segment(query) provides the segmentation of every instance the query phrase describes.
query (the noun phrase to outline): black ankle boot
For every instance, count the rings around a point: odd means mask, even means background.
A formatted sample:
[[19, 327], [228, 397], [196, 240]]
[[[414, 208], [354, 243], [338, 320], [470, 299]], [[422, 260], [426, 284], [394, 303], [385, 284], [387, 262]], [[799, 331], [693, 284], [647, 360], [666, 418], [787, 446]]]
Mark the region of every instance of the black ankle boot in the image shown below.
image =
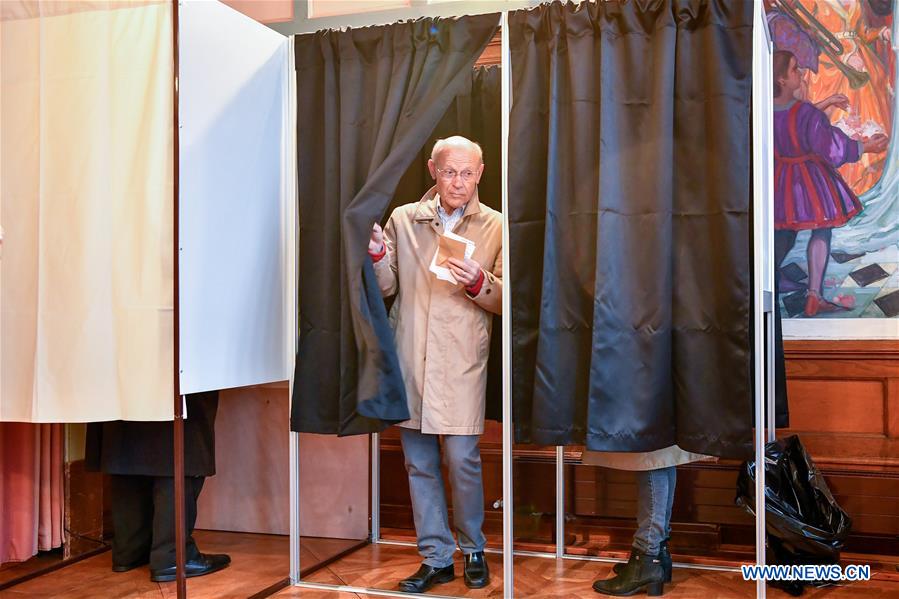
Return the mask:
[[616, 596], [627, 596], [643, 592], [650, 596], [659, 596], [663, 594], [665, 574], [658, 555], [653, 556], [642, 553], [636, 550], [632, 550], [629, 561], [622, 567], [616, 576], [610, 579], [598, 580], [593, 583], [593, 589], [599, 593]]
[[467, 587], [474, 589], [479, 589], [489, 585], [489, 570], [484, 552], [480, 551], [464, 556], [464, 581]]
[[[661, 542], [659, 556], [662, 567], [665, 574], [664, 582], [672, 582], [672, 560], [667, 539]], [[624, 563], [617, 563], [613, 568], [614, 573], [618, 574], [622, 568], [627, 564]]]

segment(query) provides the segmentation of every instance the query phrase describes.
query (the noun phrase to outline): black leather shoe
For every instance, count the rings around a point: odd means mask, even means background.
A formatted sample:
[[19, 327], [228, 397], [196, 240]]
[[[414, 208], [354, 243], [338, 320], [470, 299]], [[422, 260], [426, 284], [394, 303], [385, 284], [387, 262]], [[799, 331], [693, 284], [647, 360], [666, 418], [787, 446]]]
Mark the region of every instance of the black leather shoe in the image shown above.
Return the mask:
[[136, 568], [141, 567], [148, 564], [149, 560], [147, 559], [142, 561], [136, 562], [129, 564], [117, 564], [113, 563], [112, 568], [112, 572], [120, 573], [127, 572]]
[[490, 577], [488, 565], [483, 551], [470, 554], [464, 556], [464, 581], [467, 587], [474, 589], [479, 589], [488, 585]]
[[[669, 548], [667, 539], [660, 544], [659, 558], [665, 575], [664, 582], [672, 582], [672, 559]], [[617, 574], [620, 573], [621, 569], [627, 564], [623, 563], [617, 563], [613, 568], [613, 572]]]
[[612, 578], [604, 580], [598, 580], [593, 583], [593, 589], [599, 593], [616, 596], [628, 596], [643, 592], [650, 596], [658, 596], [664, 593], [664, 572], [658, 555], [653, 556], [642, 553], [636, 550], [632, 550], [629, 561], [621, 568], [617, 575]]
[[[187, 578], [206, 575], [223, 569], [230, 564], [231, 559], [228, 555], [222, 554], [200, 554], [198, 558], [186, 562], [185, 567], [185, 574]], [[150, 578], [152, 582], [167, 582], [176, 580], [176, 567], [173, 566], [155, 570], [151, 569]]]
[[449, 582], [454, 579], [454, 564], [443, 568], [436, 568], [423, 563], [417, 572], [411, 576], [399, 582], [399, 590], [411, 593], [424, 593], [435, 585]]

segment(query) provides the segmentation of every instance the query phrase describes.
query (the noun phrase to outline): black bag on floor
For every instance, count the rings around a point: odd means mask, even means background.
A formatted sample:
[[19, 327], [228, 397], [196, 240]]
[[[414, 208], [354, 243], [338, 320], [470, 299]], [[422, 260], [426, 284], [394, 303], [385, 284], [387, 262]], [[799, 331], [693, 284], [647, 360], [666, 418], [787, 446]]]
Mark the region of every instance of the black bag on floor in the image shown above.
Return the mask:
[[[851, 518], [836, 502], [823, 477], [796, 435], [766, 444], [765, 466], [766, 526], [768, 537], [768, 563], [791, 565], [818, 564], [837, 564], [844, 543], [851, 529]], [[743, 506], [751, 513], [755, 514], [755, 483], [756, 465], [754, 461], [743, 462], [738, 478], [736, 503]], [[771, 583], [795, 595], [802, 594], [802, 583], [790, 582], [783, 584]]]

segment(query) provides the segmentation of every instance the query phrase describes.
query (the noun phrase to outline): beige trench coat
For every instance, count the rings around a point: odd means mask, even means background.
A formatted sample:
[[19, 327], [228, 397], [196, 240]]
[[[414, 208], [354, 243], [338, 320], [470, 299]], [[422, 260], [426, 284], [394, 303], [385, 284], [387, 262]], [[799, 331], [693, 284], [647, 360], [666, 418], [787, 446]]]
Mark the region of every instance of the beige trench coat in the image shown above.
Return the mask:
[[418, 202], [402, 206], [393, 211], [384, 229], [386, 255], [374, 265], [380, 288], [385, 297], [397, 294], [390, 315], [409, 405], [410, 419], [399, 425], [430, 434], [479, 435], [484, 431], [485, 395], [492, 315], [502, 313], [502, 213], [480, 204], [477, 194], [468, 202], [462, 218], [452, 232], [474, 242], [476, 246], [472, 259], [480, 264], [486, 276], [477, 296], [469, 296], [462, 285], [439, 280], [428, 270], [444, 228], [437, 212], [438, 198], [435, 186]]
[[591, 465], [623, 470], [640, 471], [657, 469], [699, 461], [714, 461], [718, 459], [711, 456], [689, 452], [682, 449], [676, 445], [650, 452], [597, 452], [585, 450], [582, 455], [582, 463]]

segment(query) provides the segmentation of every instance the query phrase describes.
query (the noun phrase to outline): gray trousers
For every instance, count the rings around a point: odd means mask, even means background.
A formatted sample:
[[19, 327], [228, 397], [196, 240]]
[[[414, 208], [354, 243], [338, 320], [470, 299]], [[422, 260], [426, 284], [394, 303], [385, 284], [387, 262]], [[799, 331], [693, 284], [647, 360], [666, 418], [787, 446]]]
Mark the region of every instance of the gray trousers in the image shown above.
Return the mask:
[[[440, 568], [452, 565], [456, 544], [449, 524], [447, 505], [441, 471], [440, 435], [423, 434], [419, 431], [400, 427], [401, 437], [409, 483], [418, 548], [425, 564]], [[448, 469], [451, 488], [455, 528], [463, 555], [483, 551], [487, 541], [482, 530], [484, 516], [484, 497], [479, 446], [480, 435], [443, 435], [443, 456]]]

